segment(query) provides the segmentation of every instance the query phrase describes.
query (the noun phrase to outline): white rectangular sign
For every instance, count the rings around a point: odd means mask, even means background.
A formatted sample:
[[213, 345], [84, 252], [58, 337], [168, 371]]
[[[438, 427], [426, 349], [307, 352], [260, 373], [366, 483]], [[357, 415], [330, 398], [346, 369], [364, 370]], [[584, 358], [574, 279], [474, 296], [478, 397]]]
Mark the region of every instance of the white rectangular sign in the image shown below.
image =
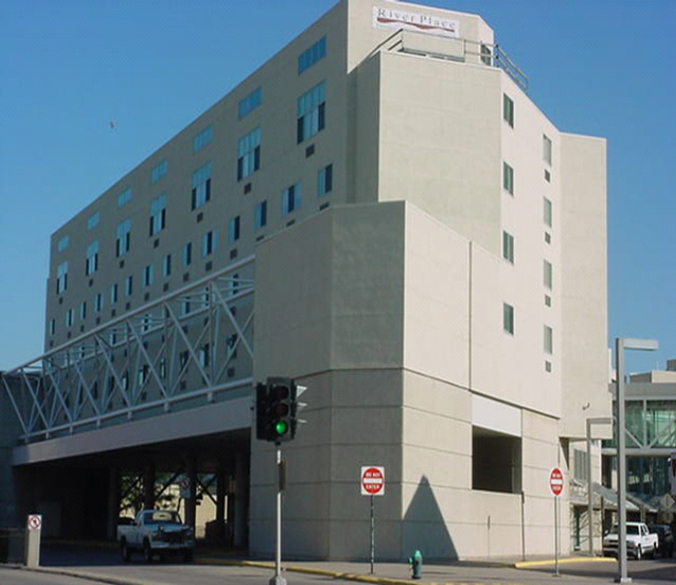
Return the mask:
[[455, 38], [460, 38], [460, 23], [458, 20], [446, 18], [396, 9], [379, 7], [373, 7], [373, 28], [388, 28], [413, 30], [422, 33]]

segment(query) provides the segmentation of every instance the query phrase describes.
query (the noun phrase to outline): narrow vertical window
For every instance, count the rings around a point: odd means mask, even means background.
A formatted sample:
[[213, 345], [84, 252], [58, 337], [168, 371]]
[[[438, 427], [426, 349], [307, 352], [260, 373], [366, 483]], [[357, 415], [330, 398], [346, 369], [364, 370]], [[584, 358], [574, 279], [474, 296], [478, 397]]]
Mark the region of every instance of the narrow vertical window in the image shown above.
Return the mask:
[[66, 322], [66, 327], [70, 327], [73, 325], [74, 317], [73, 309], [71, 308], [67, 310], [65, 322]]
[[283, 191], [282, 196], [282, 214], [286, 215], [301, 207], [301, 183], [296, 184], [292, 185]]
[[68, 277], [68, 262], [66, 261], [58, 265], [57, 270], [56, 293], [59, 294], [63, 292], [67, 289]]
[[118, 257], [122, 256], [128, 252], [130, 248], [130, 237], [131, 223], [130, 219], [126, 219], [119, 224], [116, 230], [116, 256]]
[[553, 329], [545, 324], [544, 329], [544, 351], [549, 354], [553, 354]]
[[117, 303], [118, 299], [118, 286], [115, 282], [115, 284], [111, 285], [110, 292], [110, 304], [113, 305]]
[[201, 167], [193, 173], [192, 178], [191, 207], [193, 210], [203, 205], [210, 200], [211, 190], [211, 163], [209, 162]]
[[154, 266], [151, 264], [146, 266], [143, 270], [142, 275], [142, 282], [144, 287], [148, 287], [153, 283], [154, 279]]
[[85, 320], [87, 315], [87, 305], [86, 301], [85, 301], [81, 303], [80, 308], [80, 318], [81, 320]]
[[543, 134], [543, 158], [546, 163], [551, 166], [552, 164], [552, 141], [548, 136]]
[[162, 276], [165, 278], [171, 275], [172, 262], [172, 258], [171, 253], [163, 257], [162, 264]]
[[514, 237], [506, 231], [503, 231], [503, 258], [513, 264], [514, 262]]
[[543, 199], [543, 220], [546, 226], [552, 227], [553, 219], [552, 201], [545, 197]]
[[513, 196], [514, 193], [514, 169], [510, 165], [503, 161], [503, 189]]
[[250, 132], [239, 140], [238, 144], [237, 177], [238, 181], [251, 175], [260, 168], [260, 152], [261, 132], [260, 127]]
[[297, 105], [297, 143], [300, 143], [309, 138], [315, 135], [325, 127], [325, 82], [322, 82], [298, 98]]
[[326, 166], [319, 170], [318, 175], [318, 181], [317, 192], [318, 198], [332, 191], [333, 185], [333, 169], [332, 164]]
[[212, 230], [204, 234], [203, 239], [202, 253], [203, 257], [210, 255], [215, 251], [216, 247], [216, 232]]
[[267, 200], [263, 200], [257, 204], [255, 208], [254, 219], [254, 228], [259, 229], [267, 224]]
[[86, 253], [86, 275], [94, 274], [98, 269], [98, 264], [99, 242], [95, 241], [90, 244], [87, 248]]
[[129, 275], [126, 280], [125, 283], [125, 294], [127, 297], [132, 295], [133, 291], [133, 276]]
[[239, 240], [240, 234], [240, 216], [235, 216], [229, 220], [228, 227], [228, 243], [232, 244]]
[[150, 206], [150, 216], [149, 235], [152, 236], [157, 234], [165, 228], [166, 222], [166, 194], [163, 193], [151, 201]]
[[514, 128], [514, 102], [507, 94], [503, 94], [503, 120], [508, 123], [510, 127]]
[[553, 267], [551, 263], [544, 259], [543, 266], [543, 283], [545, 287], [551, 290], [553, 287]]
[[94, 311], [98, 313], [102, 311], [104, 307], [104, 297], [103, 293], [97, 293], [94, 298]]
[[188, 242], [183, 246], [182, 253], [182, 263], [185, 268], [190, 265], [192, 261], [192, 243]]
[[513, 335], [514, 333], [514, 307], [506, 303], [503, 303], [503, 329], [504, 331]]

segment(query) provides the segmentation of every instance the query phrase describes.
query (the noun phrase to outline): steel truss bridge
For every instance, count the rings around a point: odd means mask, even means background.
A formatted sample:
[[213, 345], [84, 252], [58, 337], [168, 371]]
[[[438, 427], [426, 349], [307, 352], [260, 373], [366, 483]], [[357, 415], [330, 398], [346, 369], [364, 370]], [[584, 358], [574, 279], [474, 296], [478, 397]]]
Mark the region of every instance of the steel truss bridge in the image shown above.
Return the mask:
[[249, 390], [252, 386], [254, 259], [252, 255], [99, 326], [0, 377], [1, 391], [6, 393], [20, 424], [19, 442], [24, 444], [68, 435], [221, 401]]

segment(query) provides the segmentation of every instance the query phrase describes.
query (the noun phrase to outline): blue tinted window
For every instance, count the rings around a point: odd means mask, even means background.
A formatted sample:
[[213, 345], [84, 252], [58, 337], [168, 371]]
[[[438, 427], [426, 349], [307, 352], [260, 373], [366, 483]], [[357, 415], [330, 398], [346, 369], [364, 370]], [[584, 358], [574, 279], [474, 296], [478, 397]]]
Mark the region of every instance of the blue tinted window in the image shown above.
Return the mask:
[[324, 36], [305, 51], [298, 56], [298, 74], [302, 74], [306, 70], [326, 56], [326, 37]]
[[245, 117], [254, 110], [261, 105], [262, 101], [262, 94], [261, 87], [260, 86], [240, 101], [238, 105], [238, 115], [240, 119]]

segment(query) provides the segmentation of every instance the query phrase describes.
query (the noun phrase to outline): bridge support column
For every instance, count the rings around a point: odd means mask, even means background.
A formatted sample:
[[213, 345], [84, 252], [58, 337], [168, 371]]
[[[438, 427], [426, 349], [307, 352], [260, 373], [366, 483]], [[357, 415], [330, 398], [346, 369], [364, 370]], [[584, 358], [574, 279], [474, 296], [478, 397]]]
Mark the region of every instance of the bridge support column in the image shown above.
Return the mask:
[[155, 469], [153, 464], [147, 464], [144, 470], [143, 484], [144, 490], [144, 509], [154, 509], [155, 505]]
[[242, 451], [238, 451], [235, 456], [235, 463], [234, 526], [233, 542], [234, 546], [243, 548], [247, 546], [247, 528], [249, 472], [249, 461], [247, 455]]
[[117, 537], [117, 525], [120, 512], [120, 476], [119, 469], [115, 468], [110, 468], [109, 473], [108, 506], [107, 529], [107, 536], [108, 540], [115, 540]]
[[193, 456], [189, 456], [186, 460], [186, 474], [189, 479], [190, 484], [189, 493], [189, 497], [185, 499], [185, 522], [194, 529], [196, 525], [196, 504], [197, 482], [197, 467], [196, 460]]

